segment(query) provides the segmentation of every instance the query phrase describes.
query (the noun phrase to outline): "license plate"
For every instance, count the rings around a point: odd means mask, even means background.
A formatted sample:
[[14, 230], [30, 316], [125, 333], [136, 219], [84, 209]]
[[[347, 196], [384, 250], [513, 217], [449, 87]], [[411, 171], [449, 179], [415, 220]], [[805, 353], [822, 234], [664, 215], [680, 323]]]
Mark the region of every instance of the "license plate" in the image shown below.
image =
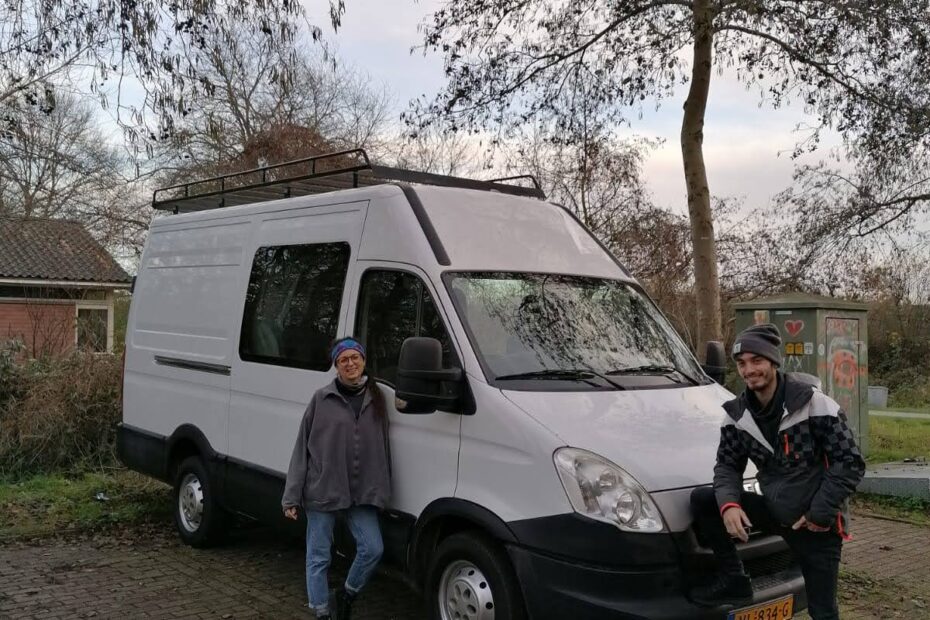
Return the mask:
[[769, 602], [754, 606], [731, 611], [728, 615], [727, 620], [787, 620], [793, 617], [793, 594], [785, 597]]

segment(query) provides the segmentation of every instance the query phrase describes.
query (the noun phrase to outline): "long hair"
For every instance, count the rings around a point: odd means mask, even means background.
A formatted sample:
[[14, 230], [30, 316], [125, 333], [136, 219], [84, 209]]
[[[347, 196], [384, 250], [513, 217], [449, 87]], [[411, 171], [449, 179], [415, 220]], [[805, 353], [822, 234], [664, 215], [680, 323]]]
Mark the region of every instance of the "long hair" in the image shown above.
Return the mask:
[[388, 419], [384, 394], [378, 386], [376, 380], [366, 372], [366, 376], [368, 376], [367, 384], [367, 388], [371, 396], [372, 403], [376, 416], [383, 424], [386, 428], [388, 423]]

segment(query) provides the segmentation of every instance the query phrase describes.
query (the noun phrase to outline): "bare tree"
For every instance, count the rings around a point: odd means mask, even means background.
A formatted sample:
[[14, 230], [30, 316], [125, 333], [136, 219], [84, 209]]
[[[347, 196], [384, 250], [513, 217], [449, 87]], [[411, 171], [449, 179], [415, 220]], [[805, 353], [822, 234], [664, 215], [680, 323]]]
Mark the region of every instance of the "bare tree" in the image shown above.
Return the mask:
[[345, 148], [380, 146], [386, 125], [390, 100], [386, 90], [373, 85], [369, 77], [326, 56], [306, 42], [277, 43], [242, 26], [229, 26], [212, 34], [194, 63], [197, 73], [216, 87], [210, 92], [200, 93], [170, 140], [162, 146], [160, 161], [165, 165], [162, 180], [197, 175], [218, 174]]
[[[720, 297], [716, 245], [709, 189], [702, 150], [705, 115], [714, 65], [732, 67], [743, 82], [756, 86], [772, 106], [799, 99], [823, 126], [835, 126], [849, 136], [868, 133], [871, 122], [879, 118], [896, 127], [894, 110], [921, 111], [907, 102], [912, 88], [892, 77], [897, 69], [907, 76], [926, 66], [930, 43], [930, 22], [925, 1], [895, 0], [879, 3], [826, 0], [806, 2], [747, 0], [705, 0], [529, 2], [513, 0], [493, 0], [481, 3], [449, 3], [436, 12], [425, 33], [424, 47], [444, 54], [448, 86], [431, 102], [424, 99], [407, 117], [414, 126], [438, 122], [452, 128], [514, 127], [535, 118], [563, 117], [561, 97], [581, 79], [589, 82], [588, 96], [611, 106], [618, 118], [628, 106], [639, 107], [644, 100], [661, 100], [688, 83], [681, 130], [681, 144], [686, 182], [701, 340], [720, 338]], [[816, 144], [816, 132], [801, 148]]]
[[[159, 138], [170, 133], [174, 120], [190, 110], [190, 98], [201, 92], [212, 92], [215, 85], [198, 74], [192, 60], [212, 34], [233, 24], [239, 24], [261, 34], [272, 46], [294, 40], [306, 22], [302, 6], [299, 2], [265, 2], [253, 0], [233, 0], [223, 3], [178, 0], [167, 4], [154, 0], [123, 2], [116, 0], [96, 0], [75, 3], [62, 0], [1, 0], [0, 5], [0, 104], [12, 101], [36, 105], [47, 112], [56, 106], [56, 84], [73, 69], [80, 69], [80, 76], [105, 104], [113, 108], [121, 122], [133, 127], [152, 126], [150, 137]], [[143, 86], [145, 95], [141, 104], [124, 99], [124, 78], [132, 77]], [[341, 1], [330, 3], [330, 22], [338, 27], [342, 12]], [[318, 40], [322, 34], [319, 28], [310, 26], [310, 36]], [[107, 99], [110, 85], [116, 88], [116, 102]], [[147, 113], [153, 113], [156, 119], [146, 119]]]
[[139, 184], [129, 179], [132, 173], [129, 161], [118, 148], [111, 144], [97, 125], [91, 106], [68, 94], [58, 94], [56, 107], [45, 112], [12, 99], [0, 106], [0, 216], [32, 218], [64, 218], [78, 220], [100, 241], [116, 254], [136, 255], [139, 251], [149, 218]]
[[578, 140], [567, 139], [551, 128], [535, 126], [512, 142], [514, 150], [508, 161], [507, 170], [513, 174], [530, 173], [538, 178], [550, 199], [562, 204], [573, 211], [590, 229], [610, 246], [622, 235], [624, 227], [639, 214], [652, 208], [642, 178], [642, 162], [652, 143], [641, 139], [621, 140], [616, 138], [605, 127], [589, 131]]
[[[806, 245], [827, 248], [849, 247], [870, 237], [894, 236], [910, 232], [930, 213], [930, 154], [922, 145], [900, 159], [896, 157], [894, 161], [881, 161], [871, 156], [861, 156], [854, 170], [842, 170], [824, 163], [800, 168], [795, 172], [795, 184], [777, 198], [781, 203], [801, 215], [800, 220], [803, 224], [798, 230]], [[926, 146], [930, 147], [929, 135]]]
[[110, 146], [97, 127], [91, 109], [72, 96], [57, 96], [58, 105], [46, 114], [33, 107], [12, 101], [0, 106], [3, 124], [0, 130], [0, 214], [11, 216], [36, 217], [55, 217], [69, 215], [77, 211], [89, 209], [100, 191], [117, 183], [122, 178], [120, 173], [124, 165], [117, 150]]
[[480, 176], [487, 173], [488, 163], [480, 143], [461, 133], [443, 131], [438, 128], [428, 128], [414, 135], [400, 135], [385, 143], [379, 151], [384, 154], [385, 163], [398, 167], [433, 173], [458, 176]]

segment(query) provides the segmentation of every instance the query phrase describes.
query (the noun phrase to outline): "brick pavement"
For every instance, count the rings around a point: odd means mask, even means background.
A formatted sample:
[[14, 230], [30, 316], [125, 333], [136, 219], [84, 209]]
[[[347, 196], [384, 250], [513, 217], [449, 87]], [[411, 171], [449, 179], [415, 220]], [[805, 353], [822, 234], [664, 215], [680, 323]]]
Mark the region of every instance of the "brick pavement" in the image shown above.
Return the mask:
[[[314, 618], [305, 607], [304, 552], [300, 541], [283, 539], [262, 528], [237, 532], [227, 545], [207, 550], [192, 549], [180, 543], [173, 531], [166, 527], [147, 533], [136, 540], [113, 540], [103, 537], [8, 544], [0, 548], [0, 618], [157, 618], [161, 619], [244, 618]], [[422, 606], [417, 596], [401, 579], [383, 572], [377, 576], [356, 605], [359, 620], [420, 619]], [[331, 574], [333, 586], [344, 580], [347, 561], [336, 557]]]
[[[58, 539], [0, 545], [0, 618], [255, 618], [313, 618], [304, 608], [303, 551], [299, 541], [282, 539], [261, 528], [237, 532], [231, 542], [217, 549], [197, 550], [182, 545], [167, 526], [141, 532], [136, 539], [107, 537]], [[920, 604], [930, 605], [930, 528], [855, 515], [852, 522], [854, 538], [844, 549], [843, 568], [857, 578], [842, 585], [844, 619], [900, 617], [930, 619], [930, 610]], [[405, 583], [389, 573], [379, 573], [358, 604], [358, 620], [420, 620], [422, 606], [416, 594]], [[860, 587], [883, 593], [885, 607], [858, 597]], [[333, 584], [344, 577], [347, 563], [338, 558], [333, 569]]]
[[[859, 578], [845, 587], [844, 618], [904, 618], [923, 619], [930, 618], [930, 527], [923, 527], [897, 521], [853, 515], [851, 526], [853, 539], [845, 544], [841, 568]], [[858, 595], [860, 589], [874, 590], [873, 600], [882, 600], [882, 604], [863, 604]]]

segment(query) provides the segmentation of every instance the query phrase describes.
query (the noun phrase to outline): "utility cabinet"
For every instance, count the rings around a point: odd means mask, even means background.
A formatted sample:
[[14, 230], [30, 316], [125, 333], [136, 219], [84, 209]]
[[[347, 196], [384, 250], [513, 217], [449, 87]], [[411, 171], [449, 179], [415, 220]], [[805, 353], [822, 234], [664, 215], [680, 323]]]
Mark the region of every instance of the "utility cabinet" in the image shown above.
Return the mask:
[[824, 392], [840, 404], [847, 416], [863, 455], [868, 452], [868, 361], [867, 308], [865, 304], [816, 295], [789, 293], [735, 304], [735, 334], [754, 324], [771, 323], [777, 326], [782, 335], [783, 372], [804, 372], [819, 376]]

